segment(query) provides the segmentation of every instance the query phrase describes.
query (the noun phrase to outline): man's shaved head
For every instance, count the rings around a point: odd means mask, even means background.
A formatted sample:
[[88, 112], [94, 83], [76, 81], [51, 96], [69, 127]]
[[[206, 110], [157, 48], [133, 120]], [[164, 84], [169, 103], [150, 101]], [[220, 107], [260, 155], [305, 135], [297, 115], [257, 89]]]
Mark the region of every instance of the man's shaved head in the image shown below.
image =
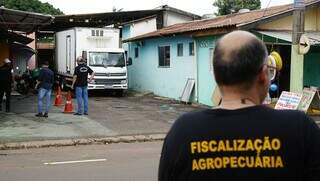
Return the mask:
[[263, 42], [254, 35], [248, 32], [242, 31], [234, 31], [224, 36], [217, 42], [214, 54], [213, 64], [215, 77], [216, 81], [219, 85], [250, 85], [255, 79], [261, 68], [267, 56], [267, 50]]

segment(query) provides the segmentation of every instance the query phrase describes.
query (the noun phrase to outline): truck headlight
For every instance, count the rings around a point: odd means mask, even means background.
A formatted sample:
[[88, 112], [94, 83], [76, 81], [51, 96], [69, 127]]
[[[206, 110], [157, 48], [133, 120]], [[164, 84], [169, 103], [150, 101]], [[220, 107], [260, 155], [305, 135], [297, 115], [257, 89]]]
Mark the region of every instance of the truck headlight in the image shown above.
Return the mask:
[[126, 84], [127, 82], [127, 80], [123, 80], [122, 79], [121, 84]]

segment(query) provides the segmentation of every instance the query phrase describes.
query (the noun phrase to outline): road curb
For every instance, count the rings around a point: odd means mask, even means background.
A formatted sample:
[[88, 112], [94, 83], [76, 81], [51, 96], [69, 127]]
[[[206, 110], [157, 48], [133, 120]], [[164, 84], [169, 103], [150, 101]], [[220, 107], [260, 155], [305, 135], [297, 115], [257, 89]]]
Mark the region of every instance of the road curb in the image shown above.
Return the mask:
[[103, 144], [124, 143], [145, 142], [160, 141], [164, 140], [164, 139], [166, 135], [164, 134], [152, 134], [150, 135], [145, 135], [123, 136], [107, 137], [103, 138], [88, 138], [74, 139], [56, 140], [34, 141], [26, 142], [6, 143], [0, 144], [0, 150], [26, 149], [35, 148], [55, 147], [70, 146], [84, 145], [97, 144]]

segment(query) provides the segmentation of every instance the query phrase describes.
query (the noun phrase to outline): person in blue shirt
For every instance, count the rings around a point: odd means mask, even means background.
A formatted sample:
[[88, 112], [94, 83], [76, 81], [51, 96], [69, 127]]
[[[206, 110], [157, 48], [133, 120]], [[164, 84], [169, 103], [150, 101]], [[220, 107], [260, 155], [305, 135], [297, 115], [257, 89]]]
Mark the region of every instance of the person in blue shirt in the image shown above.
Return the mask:
[[[39, 88], [38, 93], [38, 113], [35, 115], [38, 117], [48, 117], [48, 113], [50, 108], [51, 102], [51, 97], [52, 89], [54, 82], [54, 73], [47, 67], [49, 67], [49, 63], [46, 61], [44, 61], [42, 67], [39, 73], [39, 75], [37, 81], [36, 88]], [[44, 113], [43, 111], [43, 105], [44, 99], [46, 100], [45, 109]]]

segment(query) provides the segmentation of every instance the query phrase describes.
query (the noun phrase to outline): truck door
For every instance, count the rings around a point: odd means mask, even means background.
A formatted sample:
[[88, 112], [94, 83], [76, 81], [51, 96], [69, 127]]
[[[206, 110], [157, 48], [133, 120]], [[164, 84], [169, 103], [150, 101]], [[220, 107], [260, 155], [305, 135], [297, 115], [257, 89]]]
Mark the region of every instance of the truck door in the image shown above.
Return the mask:
[[66, 38], [66, 72], [70, 73], [71, 69], [71, 37], [69, 34]]

